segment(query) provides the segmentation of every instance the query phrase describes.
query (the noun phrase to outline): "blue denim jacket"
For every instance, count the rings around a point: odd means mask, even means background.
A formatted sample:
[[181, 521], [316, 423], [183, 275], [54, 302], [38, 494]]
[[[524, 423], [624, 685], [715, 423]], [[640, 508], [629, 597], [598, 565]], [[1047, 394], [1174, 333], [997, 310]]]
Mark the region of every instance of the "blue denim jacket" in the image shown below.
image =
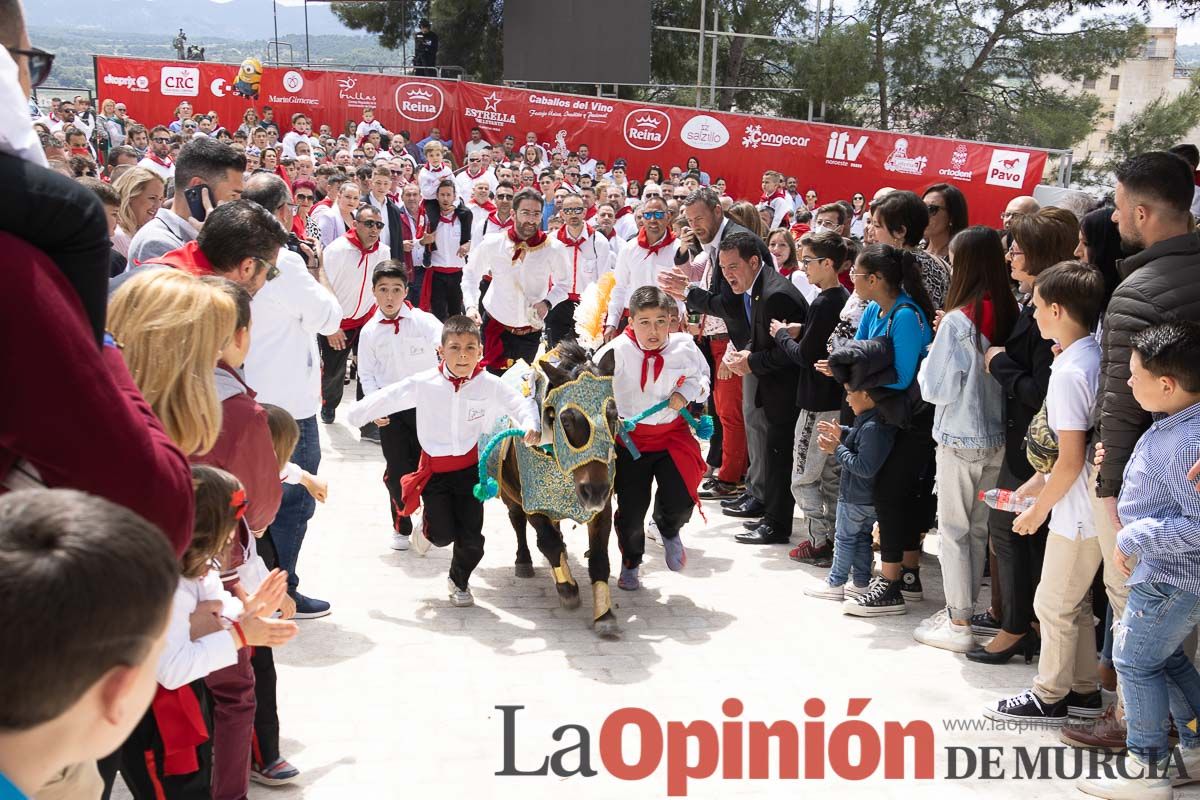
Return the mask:
[[874, 505], [873, 488], [876, 475], [891, 452], [896, 430], [894, 426], [885, 423], [879, 418], [877, 409], [870, 409], [856, 416], [853, 427], [842, 426], [843, 438], [833, 454], [842, 467], [839, 490], [839, 502], [860, 505]]
[[[1004, 397], [1001, 384], [985, 371], [982, 351], [976, 347], [974, 325], [960, 309], [944, 315], [928, 354], [921, 365], [917, 378], [923, 399], [935, 406], [933, 437], [938, 444], [957, 449], [977, 449], [1003, 446], [1005, 442]], [[986, 336], [980, 335], [982, 350], [990, 346]]]

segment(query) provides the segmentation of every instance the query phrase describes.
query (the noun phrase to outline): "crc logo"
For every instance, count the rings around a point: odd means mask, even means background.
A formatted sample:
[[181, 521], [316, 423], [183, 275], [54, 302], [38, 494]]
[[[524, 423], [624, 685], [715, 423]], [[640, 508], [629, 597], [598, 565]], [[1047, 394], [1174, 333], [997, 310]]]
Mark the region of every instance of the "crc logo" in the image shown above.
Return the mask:
[[868, 135], [860, 136], [855, 141], [851, 141], [851, 133], [843, 131], [835, 131], [830, 137], [826, 152], [826, 163], [835, 165], [861, 167], [857, 162], [869, 139]]
[[686, 122], [681, 129], [679, 135], [680, 139], [684, 144], [699, 150], [710, 150], [720, 148], [730, 140], [730, 135], [727, 129], [719, 120], [707, 115], [697, 115]]
[[198, 96], [200, 85], [200, 72], [198, 68], [169, 66], [164, 66], [161, 70], [160, 90], [163, 95], [172, 96]]
[[1014, 188], [1020, 188], [1024, 182], [1028, 165], [1029, 153], [997, 149], [993, 151], [986, 178], [986, 184]]
[[808, 146], [810, 139], [806, 137], [773, 133], [768, 132], [764, 133], [760, 125], [750, 125], [745, 128], [742, 144], [743, 148], [757, 149], [761, 146], [772, 147], [790, 146], [803, 148]]
[[626, 116], [623, 124], [625, 140], [632, 147], [639, 150], [647, 151], [659, 149], [668, 141], [672, 121], [667, 114], [656, 109], [640, 108], [632, 111]]
[[304, 85], [304, 79], [300, 72], [293, 70], [289, 70], [283, 75], [282, 84], [286, 92], [294, 94], [300, 91]]
[[406, 82], [397, 87], [395, 94], [395, 102], [397, 111], [405, 118], [415, 122], [429, 122], [440, 116], [444, 105], [444, 98], [441, 89], [434, 84], [423, 82]]

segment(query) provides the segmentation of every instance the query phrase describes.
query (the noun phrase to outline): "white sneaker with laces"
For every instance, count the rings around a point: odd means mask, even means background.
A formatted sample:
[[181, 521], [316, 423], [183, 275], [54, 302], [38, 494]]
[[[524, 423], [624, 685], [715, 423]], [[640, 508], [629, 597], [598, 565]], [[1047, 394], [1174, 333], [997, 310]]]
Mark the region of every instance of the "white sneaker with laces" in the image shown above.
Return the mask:
[[1085, 794], [1110, 800], [1172, 800], [1174, 793], [1171, 780], [1168, 775], [1170, 761], [1166, 760], [1156, 765], [1149, 765], [1134, 755], [1130, 754], [1125, 757], [1124, 769], [1114, 769], [1110, 778], [1107, 770], [1101, 770], [1102, 774], [1094, 778], [1082, 778], [1077, 781], [1076, 787]]
[[452, 604], [456, 607], [469, 607], [474, 605], [474, 599], [469, 587], [461, 589], [452, 581], [454, 580], [447, 578], [447, 585], [448, 593]]
[[944, 624], [949, 620], [948, 610], [944, 607], [934, 614], [920, 622], [916, 630], [920, 630], [932, 627], [936, 627]]
[[413, 532], [411, 536], [411, 541], [412, 547], [418, 555], [425, 556], [432, 546], [430, 540], [425, 536], [423, 528], [423, 519], [414, 518], [413, 523]]
[[936, 621], [936, 614], [928, 620], [930, 624], [918, 627], [913, 634], [915, 640], [923, 644], [942, 649], [960, 653], [966, 653], [975, 647], [974, 637], [969, 625], [955, 625], [943, 610], [941, 621]]
[[825, 581], [821, 582], [803, 589], [803, 594], [810, 597], [841, 602], [846, 598], [845, 585], [834, 586]]
[[409, 535], [404, 534], [397, 532], [392, 533], [391, 549], [399, 551], [407, 551], [410, 546], [410, 539]]

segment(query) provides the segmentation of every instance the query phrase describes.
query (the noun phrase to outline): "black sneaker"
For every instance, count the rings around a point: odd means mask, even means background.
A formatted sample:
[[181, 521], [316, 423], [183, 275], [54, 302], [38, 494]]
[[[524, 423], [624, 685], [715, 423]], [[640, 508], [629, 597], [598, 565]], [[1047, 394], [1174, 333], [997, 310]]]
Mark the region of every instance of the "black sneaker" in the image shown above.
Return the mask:
[[902, 567], [900, 583], [901, 583], [900, 591], [904, 600], [913, 602], [923, 600], [923, 589], [920, 578], [919, 570]]
[[1068, 694], [1065, 699], [1068, 714], [1075, 717], [1092, 718], [1097, 718], [1103, 715], [1103, 701], [1101, 692], [1079, 693], [1072, 690]]
[[296, 591], [292, 591], [292, 597], [296, 605], [296, 611], [294, 619], [313, 619], [327, 616], [332, 612], [329, 602], [305, 596]]
[[1020, 694], [985, 706], [983, 714], [986, 718], [999, 721], [1021, 721], [1034, 724], [1060, 726], [1067, 720], [1067, 700], [1064, 698], [1054, 703], [1048, 704], [1039, 699], [1030, 689]]
[[907, 613], [907, 607], [900, 588], [900, 581], [891, 581], [881, 576], [875, 576], [864, 595], [843, 601], [842, 612], [847, 615], [865, 617], [888, 615], [898, 615]]
[[727, 499], [736, 497], [740, 494], [735, 484], [728, 483], [715, 479], [709, 479], [703, 483], [697, 495], [701, 499]]
[[991, 615], [990, 611], [986, 610], [985, 611], [972, 615], [970, 621], [972, 633], [981, 636], [996, 636], [1000, 631], [1002, 626], [1000, 621]]

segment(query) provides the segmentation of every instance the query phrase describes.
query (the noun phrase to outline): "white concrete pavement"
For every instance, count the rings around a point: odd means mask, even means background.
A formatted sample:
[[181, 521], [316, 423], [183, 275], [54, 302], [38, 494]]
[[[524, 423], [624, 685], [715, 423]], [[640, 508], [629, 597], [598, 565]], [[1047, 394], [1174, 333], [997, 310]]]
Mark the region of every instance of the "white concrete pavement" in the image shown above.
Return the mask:
[[[785, 546], [747, 547], [731, 540], [740, 525], [709, 504], [707, 524], [696, 515], [682, 534], [690, 556], [686, 572], [667, 572], [660, 548], [648, 543], [642, 590], [631, 594], [612, 588], [623, 633], [619, 640], [601, 641], [589, 630], [591, 602], [585, 562], [586, 532], [565, 524], [567, 545], [584, 604], [576, 611], [560, 610], [547, 566], [535, 550], [536, 578], [513, 578], [514, 538], [500, 501], [489, 501], [486, 513], [487, 552], [472, 581], [477, 606], [451, 608], [445, 590], [449, 550], [434, 549], [425, 557], [389, 550], [390, 526], [379, 446], [363, 441], [342, 420], [322, 427], [322, 474], [330, 481], [330, 499], [313, 518], [300, 560], [301, 591], [333, 603], [332, 616], [301, 623], [300, 637], [277, 653], [284, 756], [303, 771], [296, 784], [275, 788], [251, 786], [253, 800], [482, 796], [501, 798], [667, 798], [667, 759], [646, 779], [625, 782], [612, 776], [601, 757], [601, 729], [607, 716], [624, 707], [651, 711], [665, 733], [667, 721], [709, 721], [719, 733], [723, 722], [824, 721], [826, 739], [847, 718], [849, 698], [871, 699], [859, 716], [881, 732], [885, 721], [928, 721], [933, 729], [935, 779], [914, 783], [911, 753], [903, 780], [885, 779], [883, 764], [862, 782], [839, 779], [827, 761], [825, 779], [780, 780], [776, 755], [767, 780], [712, 777], [687, 783], [688, 798], [858, 797], [1083, 798], [1068, 779], [1016, 780], [1016, 747], [1059, 746], [1055, 732], [946, 731], [944, 720], [979, 720], [982, 703], [1028, 687], [1035, 669], [1016, 660], [1003, 667], [985, 666], [915, 643], [910, 631], [942, 602], [937, 558], [926, 556], [922, 571], [927, 597], [905, 616], [867, 620], [844, 617], [837, 604], [804, 597], [800, 588], [825, 572], [790, 562]], [[497, 776], [505, 767], [504, 719], [495, 706], [515, 706], [515, 768], [534, 771], [554, 751], [579, 744], [578, 729], [551, 738], [558, 726], [580, 725], [590, 734], [590, 764], [597, 776]], [[947, 780], [947, 747], [995, 747], [1004, 778]], [[720, 739], [725, 765], [737, 765], [734, 730]], [[626, 734], [625, 759], [637, 763], [639, 736]], [[726, 698], [739, 698], [745, 710], [730, 718], [721, 709]], [[805, 711], [809, 698], [823, 699], [828, 711], [815, 717]], [[578, 748], [562, 758], [569, 771], [579, 766]], [[1200, 791], [1187, 789], [1176, 796], [1200, 799]], [[692, 743], [689, 759], [697, 764], [698, 744]]]

